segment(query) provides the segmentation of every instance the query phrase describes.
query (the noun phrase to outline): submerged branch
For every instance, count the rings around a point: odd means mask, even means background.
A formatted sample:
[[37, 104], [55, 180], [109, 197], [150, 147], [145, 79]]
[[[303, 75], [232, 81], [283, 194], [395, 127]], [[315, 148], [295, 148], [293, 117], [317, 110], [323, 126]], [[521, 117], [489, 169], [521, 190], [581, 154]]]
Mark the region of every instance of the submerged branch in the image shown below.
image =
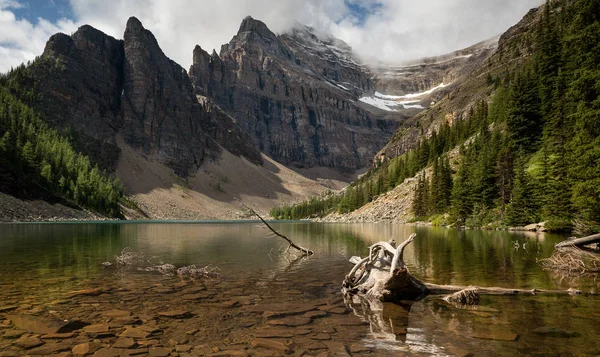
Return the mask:
[[176, 275], [182, 278], [210, 280], [218, 279], [221, 275], [219, 267], [208, 265], [204, 267], [198, 267], [194, 265], [185, 266], [178, 268], [172, 264], [162, 262], [158, 257], [153, 256], [146, 260], [144, 253], [133, 251], [130, 247], [126, 247], [122, 250], [120, 255], [114, 255], [115, 262], [103, 262], [102, 266], [106, 268], [112, 267], [116, 267], [118, 272], [122, 274], [129, 270], [134, 270], [144, 272], [157, 272], [165, 276], [171, 277]]
[[505, 288], [499, 287], [483, 287], [469, 286], [447, 285], [443, 285], [427, 283], [423, 284], [428, 288], [431, 295], [441, 295], [452, 294], [460, 291], [471, 290], [476, 290], [481, 295], [517, 295], [526, 294], [534, 295], [538, 294], [569, 295], [581, 294], [579, 290], [572, 289], [564, 290], [526, 289]]
[[572, 246], [572, 247], [555, 250], [551, 257], [539, 260], [543, 269], [561, 272], [566, 276], [573, 275], [592, 274], [596, 274], [600, 273], [600, 254], [582, 249]]

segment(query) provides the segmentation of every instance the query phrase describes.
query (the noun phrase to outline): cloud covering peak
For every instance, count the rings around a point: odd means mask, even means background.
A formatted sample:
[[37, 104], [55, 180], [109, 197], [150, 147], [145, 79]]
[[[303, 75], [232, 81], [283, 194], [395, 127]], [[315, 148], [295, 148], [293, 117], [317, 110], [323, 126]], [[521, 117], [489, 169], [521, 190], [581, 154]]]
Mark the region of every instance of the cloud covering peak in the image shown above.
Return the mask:
[[376, 58], [385, 62], [396, 62], [447, 53], [473, 44], [501, 33], [520, 20], [530, 8], [540, 5], [544, 0], [423, 0], [419, 1], [393, 0], [281, 0], [274, 1], [254, 0], [172, 0], [71, 0], [65, 5], [69, 7], [68, 17], [53, 21], [41, 16], [34, 19], [21, 18], [15, 15], [20, 7], [39, 6], [42, 1], [0, 0], [0, 72], [40, 55], [49, 36], [56, 32], [72, 33], [80, 25], [89, 24], [116, 38], [122, 38], [126, 22], [130, 16], [135, 16], [155, 35], [161, 47], [168, 56], [186, 68], [191, 64], [193, 47], [198, 44], [209, 51], [228, 42], [237, 31], [246, 15], [262, 21], [275, 33], [287, 32], [297, 21], [344, 40], [362, 58]]

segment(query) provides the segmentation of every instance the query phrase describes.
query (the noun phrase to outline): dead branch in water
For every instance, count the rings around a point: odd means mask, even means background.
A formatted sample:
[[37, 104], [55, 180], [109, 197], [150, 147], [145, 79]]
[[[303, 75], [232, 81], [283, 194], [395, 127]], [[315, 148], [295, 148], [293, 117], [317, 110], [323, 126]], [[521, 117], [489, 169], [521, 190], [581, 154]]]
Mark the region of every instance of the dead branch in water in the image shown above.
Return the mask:
[[565, 276], [588, 274], [596, 274], [600, 273], [600, 254], [581, 249], [573, 246], [573, 247], [555, 250], [551, 257], [540, 260], [541, 265], [545, 270], [559, 271], [563, 272]]
[[580, 294], [580, 291], [575, 289], [561, 290], [529, 289], [519, 289], [513, 288], [491, 287], [464, 286], [452, 285], [443, 285], [427, 283], [423, 284], [428, 288], [430, 295], [440, 295], [451, 294], [467, 290], [476, 290], [478, 294], [482, 295], [534, 295], [541, 294], [564, 295], [571, 295]]
[[571, 289], [567, 290], [516, 289], [510, 288], [443, 285], [424, 283], [410, 274], [403, 260], [403, 255], [405, 247], [412, 242], [417, 235], [413, 233], [408, 239], [402, 242], [397, 249], [392, 244], [384, 242], [375, 243], [370, 247], [368, 256], [364, 258], [354, 257], [349, 260], [355, 264], [343, 281], [343, 290], [345, 294], [361, 295], [370, 300], [397, 303], [401, 301], [417, 301], [429, 295], [443, 295], [452, 294], [444, 299], [453, 302], [467, 304], [478, 304], [480, 294], [497, 295], [538, 294], [580, 294], [578, 290]]
[[116, 267], [118, 272], [123, 274], [128, 270], [133, 270], [145, 272], [157, 272], [165, 276], [171, 277], [176, 275], [182, 278], [188, 278], [192, 280], [200, 279], [207, 280], [213, 280], [217, 279], [221, 276], [219, 268], [209, 265], [202, 267], [198, 267], [195, 265], [191, 265], [178, 268], [171, 264], [162, 262], [158, 257], [153, 256], [146, 260], [146, 255], [142, 252], [133, 251], [130, 247], [125, 247], [119, 255], [114, 256], [115, 262], [103, 262], [102, 264], [105, 268]]
[[288, 244], [286, 251], [289, 250], [290, 247], [299, 250], [304, 256], [313, 255], [314, 253], [312, 250], [302, 247], [296, 244], [290, 239], [286, 236], [280, 233], [273, 228], [254, 210], [246, 205], [242, 202], [238, 200], [241, 205], [247, 209], [254, 215], [259, 218], [259, 219], [272, 233], [281, 238], [285, 240]]
[[581, 247], [596, 243], [600, 243], [600, 233], [596, 234], [585, 237], [565, 240], [555, 245], [555, 248], [574, 247], [572, 246]]

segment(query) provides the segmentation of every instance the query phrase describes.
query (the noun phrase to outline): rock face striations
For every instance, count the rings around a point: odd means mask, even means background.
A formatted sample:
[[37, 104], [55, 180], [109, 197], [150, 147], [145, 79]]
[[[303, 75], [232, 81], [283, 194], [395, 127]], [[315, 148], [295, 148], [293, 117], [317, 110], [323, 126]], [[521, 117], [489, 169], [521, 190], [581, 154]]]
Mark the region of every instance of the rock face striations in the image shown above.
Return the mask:
[[125, 141], [133, 147], [141, 149], [143, 152], [161, 155], [177, 173], [185, 175], [194, 167], [198, 167], [203, 160], [207, 137], [203, 132], [200, 123], [202, 108], [196, 99], [186, 72], [183, 68], [165, 56], [153, 35], [135, 18], [129, 18], [124, 35], [124, 47], [125, 59], [123, 73], [124, 83], [122, 101], [123, 130]]
[[31, 67], [36, 87], [42, 98], [39, 108], [52, 123], [62, 129], [72, 132], [77, 149], [89, 155], [101, 168], [113, 170], [120, 154], [115, 141], [118, 134], [123, 135], [126, 143], [172, 168], [177, 175], [186, 176], [198, 168], [206, 156], [218, 153], [222, 146], [237, 155], [242, 155], [257, 164], [262, 164], [262, 157], [246, 134], [240, 131], [231, 118], [208, 100], [200, 102], [195, 94], [189, 77], [183, 68], [165, 56], [151, 32], [145, 29], [137, 18], [129, 18], [123, 40], [119, 41], [89, 26], [84, 26], [71, 36], [58, 34], [51, 37], [41, 58]]
[[124, 61], [123, 41], [117, 40], [89, 26], [83, 26], [71, 36], [60, 33], [52, 36], [47, 43], [43, 55], [30, 67], [32, 72], [31, 76], [40, 99], [36, 106], [44, 113], [44, 117], [54, 125], [73, 132], [73, 140], [77, 149], [87, 154], [101, 167], [110, 168], [118, 158], [119, 152], [114, 139], [122, 121], [120, 113], [123, 82], [122, 70]]
[[349, 47], [341, 41], [315, 34], [311, 28], [299, 26], [288, 34], [276, 35], [263, 23], [247, 16], [243, 21], [237, 34], [228, 44], [223, 45], [219, 54], [209, 54], [198, 46], [194, 50], [190, 76], [197, 94], [211, 98], [224, 110], [234, 118], [243, 131], [249, 134], [258, 148], [281, 163], [296, 167], [309, 167], [322, 166], [335, 168], [341, 171], [352, 171], [369, 165], [374, 153], [383, 146], [397, 127], [397, 121], [392, 119], [381, 119], [356, 104], [360, 92], [373, 90], [372, 74], [365, 68], [353, 61]]

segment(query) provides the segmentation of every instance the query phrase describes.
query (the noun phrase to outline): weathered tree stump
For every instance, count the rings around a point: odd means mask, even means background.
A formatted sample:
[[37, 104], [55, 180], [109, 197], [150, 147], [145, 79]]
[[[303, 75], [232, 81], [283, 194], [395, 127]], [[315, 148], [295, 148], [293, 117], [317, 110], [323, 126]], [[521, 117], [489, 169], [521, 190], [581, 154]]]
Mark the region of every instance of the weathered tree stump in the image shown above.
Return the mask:
[[426, 286], [410, 274], [403, 260], [403, 253], [405, 248], [417, 235], [413, 234], [396, 248], [393, 241], [389, 243], [383, 242], [376, 243], [370, 247], [369, 256], [363, 259], [354, 256], [350, 261], [355, 263], [354, 267], [346, 277], [343, 284], [345, 292], [353, 294], [363, 294], [370, 299], [393, 302], [399, 302], [403, 300], [416, 301], [426, 296], [429, 292]]
[[394, 240], [388, 243], [384, 242], [375, 243], [370, 248], [368, 256], [364, 258], [352, 257], [349, 261], [355, 264], [344, 280], [342, 288], [345, 294], [362, 296], [371, 301], [400, 303], [402, 301], [417, 301], [429, 295], [448, 295], [444, 299], [455, 303], [468, 304], [478, 304], [480, 294], [498, 295], [539, 294], [580, 294], [580, 291], [574, 289], [560, 290], [521, 289], [495, 287], [483, 287], [443, 285], [424, 283], [410, 274], [403, 260], [404, 248], [413, 241], [417, 234], [412, 234], [396, 248]]

